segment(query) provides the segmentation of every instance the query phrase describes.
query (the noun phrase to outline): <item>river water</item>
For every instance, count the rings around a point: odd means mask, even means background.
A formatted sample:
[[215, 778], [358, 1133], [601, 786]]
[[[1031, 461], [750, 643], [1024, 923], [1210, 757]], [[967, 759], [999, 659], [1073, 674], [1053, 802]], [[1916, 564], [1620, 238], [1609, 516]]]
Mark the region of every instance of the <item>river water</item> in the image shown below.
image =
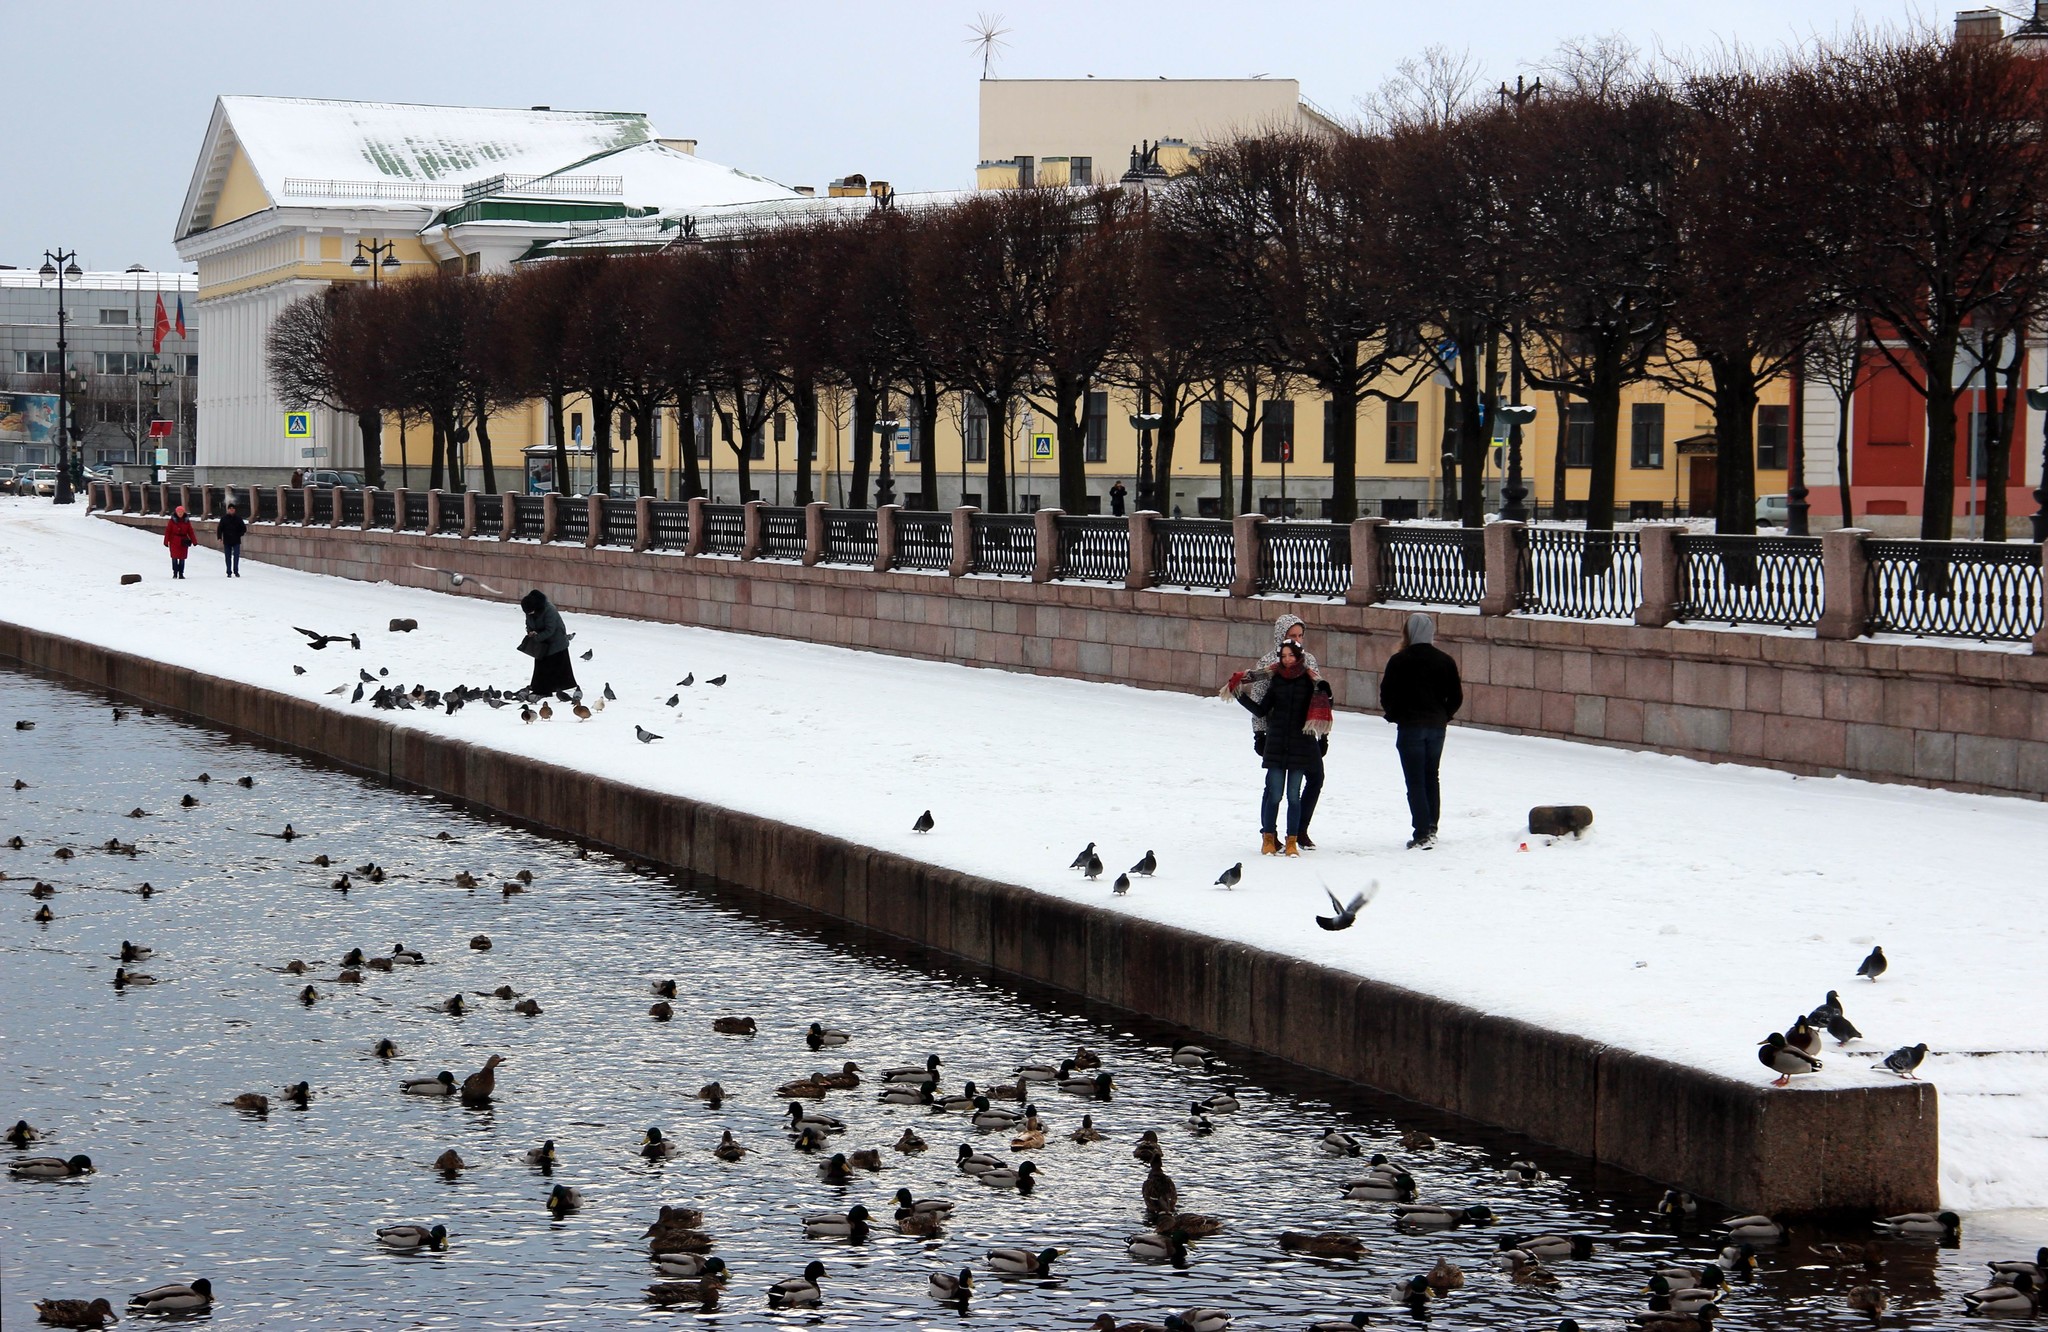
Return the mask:
[[[697, 1321], [744, 1326], [1083, 1328], [1104, 1311], [1134, 1321], [1202, 1305], [1229, 1310], [1239, 1327], [1288, 1328], [1368, 1309], [1376, 1325], [1409, 1321], [1388, 1287], [1446, 1257], [1466, 1268], [1467, 1284], [1428, 1313], [1445, 1328], [1551, 1329], [1567, 1313], [1589, 1328], [1625, 1326], [1654, 1258], [1713, 1255], [1712, 1214], [1677, 1232], [1655, 1215], [1656, 1188], [1635, 1179], [1238, 1051], [1216, 1072], [1174, 1066], [1175, 1035], [1049, 992], [1019, 987], [751, 895], [654, 872], [208, 730], [15, 671], [0, 671], [0, 832], [26, 844], [0, 853], [0, 1119], [52, 1131], [41, 1152], [90, 1154], [98, 1173], [72, 1181], [0, 1180], [0, 1323], [28, 1327], [35, 1298], [108, 1296], [205, 1275], [215, 1287], [214, 1323], [248, 1328], [616, 1327]], [[1119, 1090], [1106, 1104], [1043, 1090], [1049, 1145], [1023, 1155], [956, 1115], [878, 1104], [872, 1071], [940, 1055], [944, 1090], [1004, 1080], [1020, 1062], [1056, 1062], [1082, 1044], [1101, 1055]], [[1850, 1320], [1843, 1295], [1865, 1272], [1812, 1246], [1868, 1238], [1801, 1232], [1728, 1295], [1723, 1326], [1804, 1330]], [[1894, 1300], [1885, 1325], [1958, 1326], [1987, 1259], [2030, 1255], [2037, 1240], [1972, 1228], [1959, 1248], [1887, 1244], [1879, 1280]], [[734, 1280], [717, 1313], [649, 1308], [643, 1228], [664, 1202], [699, 1207]], [[1425, 1236], [1397, 1233], [1388, 1206], [1339, 1199], [1361, 1163], [1324, 1156], [1316, 1139], [1334, 1125], [1407, 1164], [1427, 1201], [1490, 1205], [1500, 1223]], [[886, 1169], [834, 1187], [788, 1139], [778, 1084], [850, 1057], [870, 1081], [821, 1105], [848, 1125], [834, 1147], [882, 1149]], [[1124, 1243], [1144, 1227], [1133, 1141], [1156, 1128], [1185, 1209], [1224, 1217], [1223, 1233], [1196, 1241], [1185, 1269], [1133, 1262]], [[1557, 1263], [1560, 1291], [1518, 1288], [1489, 1263], [1502, 1233], [1594, 1235], [1594, 1258]], [[495, 1100], [484, 1109], [399, 1094], [399, 1079], [472, 1072], [502, 1054]], [[959, 1143], [1039, 1166], [1041, 1186], [1028, 1197], [978, 1186], [954, 1168]], [[943, 1239], [896, 1234], [889, 1199], [900, 1187], [960, 1204]], [[800, 1218], [861, 1202], [881, 1220], [866, 1244], [805, 1240]], [[1287, 1230], [1351, 1230], [1368, 1245], [1357, 1262], [1297, 1259], [1276, 1247]], [[993, 1246], [1066, 1247], [1049, 1281], [996, 1279], [983, 1259]], [[771, 1312], [763, 1291], [816, 1258], [827, 1266], [822, 1309]], [[372, 1232], [400, 1221], [448, 1226], [446, 1253], [381, 1252]], [[400, 942], [427, 960], [335, 984], [346, 950], [386, 955]], [[311, 1106], [250, 1117], [224, 1101], [309, 1081]], [[976, 1296], [963, 1315], [926, 1296], [928, 1273], [976, 1269]], [[1200, 1138], [1184, 1127], [1188, 1103], [1231, 1086], [1244, 1104]], [[153, 985], [118, 991], [112, 983], [124, 939], [150, 947]], [[845, 1051], [811, 1052], [802, 1037], [813, 1020], [853, 1033]], [[582, 1190], [582, 1211], [556, 1222], [543, 1205], [556, 1182]], [[636, 1154], [646, 1128], [659, 1125], [681, 1153], [659, 1164]], [[673, 1022], [650, 1019], [650, 981], [676, 978]], [[524, 1163], [524, 1151], [552, 1137], [560, 1160], [550, 1176]], [[386, 877], [335, 891], [337, 873], [373, 860]], [[480, 994], [507, 985], [542, 1005], [537, 1017]], [[1091, 1111], [1110, 1141], [1081, 1146], [1064, 1137]], [[755, 1016], [753, 1038], [714, 1034], [713, 1017]], [[735, 1165], [709, 1154], [726, 1128], [751, 1151]], [[470, 1167], [452, 1183], [429, 1167], [449, 1147]], [[51, 923], [33, 922], [35, 882], [54, 884]], [[1536, 1182], [1507, 1182], [1502, 1168], [1523, 1156], [1543, 1170]], [[908, 1126], [932, 1145], [917, 1157], [887, 1150]], [[692, 1094], [715, 1079], [733, 1098], [713, 1111]], [[1403, 1150], [1405, 1130], [1433, 1134], [1434, 1148]], [[500, 887], [524, 869], [531, 889], [506, 897]], [[440, 1011], [459, 991], [467, 1014]]]

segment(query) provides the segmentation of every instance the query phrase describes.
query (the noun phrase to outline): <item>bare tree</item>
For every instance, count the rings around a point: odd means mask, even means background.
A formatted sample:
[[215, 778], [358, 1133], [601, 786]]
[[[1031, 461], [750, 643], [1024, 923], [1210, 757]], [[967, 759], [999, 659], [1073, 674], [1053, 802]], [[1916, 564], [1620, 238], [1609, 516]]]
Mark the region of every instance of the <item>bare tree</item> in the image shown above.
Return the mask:
[[1398, 126], [1437, 127], [1447, 125], [1474, 108], [1483, 83], [1483, 67], [1468, 47], [1455, 50], [1439, 43], [1396, 63], [1395, 70], [1370, 97], [1360, 99], [1359, 107], [1366, 124], [1384, 130]]
[[1036, 289], [1040, 298], [1027, 309], [1027, 326], [1037, 375], [1031, 392], [1036, 406], [1055, 419], [1060, 506], [1075, 513], [1086, 508], [1086, 443], [1090, 395], [1127, 341], [1135, 234], [1131, 222], [1133, 207], [1128, 195], [1103, 189], [1078, 204], [1050, 191], [1031, 191], [1036, 207], [1014, 211], [1013, 221], [1034, 233], [1034, 243], [1045, 249], [1050, 278]]
[[[1844, 526], [1855, 526], [1850, 461], [1850, 410], [1855, 394], [1884, 367], [1871, 344], [1863, 315], [1838, 311], [1835, 316], [1819, 322], [1808, 337], [1801, 362], [1802, 374], [1828, 387], [1837, 404], [1835, 446], [1837, 478]], [[1792, 486], [1803, 486], [1803, 478], [1793, 477]]]
[[304, 296], [281, 311], [266, 339], [266, 373], [274, 394], [287, 404], [324, 407], [354, 415], [362, 437], [365, 479], [372, 488], [384, 486], [381, 447], [383, 414], [397, 405], [399, 394], [383, 338], [374, 325], [377, 313], [366, 301], [367, 289], [350, 286], [334, 286]]
[[519, 266], [504, 301], [500, 316], [512, 354], [507, 366], [523, 398], [543, 400], [554, 452], [554, 490], [563, 491], [570, 479], [565, 413], [571, 385], [569, 365], [575, 328], [573, 317], [582, 290], [596, 271], [589, 260], [555, 259]]

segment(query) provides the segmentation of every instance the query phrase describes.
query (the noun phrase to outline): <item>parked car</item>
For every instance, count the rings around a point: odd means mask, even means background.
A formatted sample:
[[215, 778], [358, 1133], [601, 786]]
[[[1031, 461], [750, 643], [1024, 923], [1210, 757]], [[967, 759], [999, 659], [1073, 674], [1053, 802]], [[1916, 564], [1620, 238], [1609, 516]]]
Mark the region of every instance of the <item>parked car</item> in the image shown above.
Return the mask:
[[16, 467], [0, 465], [0, 493], [14, 493], [14, 487], [17, 471]]
[[1768, 494], [1757, 497], [1754, 513], [1755, 523], [1760, 526], [1786, 527], [1789, 523], [1789, 497], [1784, 494]]
[[36, 496], [54, 496], [58, 479], [58, 471], [53, 467], [36, 468], [32, 473], [30, 484]]
[[327, 469], [318, 469], [307, 474], [306, 485], [316, 487], [339, 487], [349, 489], [362, 489], [364, 484], [361, 475], [353, 472]]

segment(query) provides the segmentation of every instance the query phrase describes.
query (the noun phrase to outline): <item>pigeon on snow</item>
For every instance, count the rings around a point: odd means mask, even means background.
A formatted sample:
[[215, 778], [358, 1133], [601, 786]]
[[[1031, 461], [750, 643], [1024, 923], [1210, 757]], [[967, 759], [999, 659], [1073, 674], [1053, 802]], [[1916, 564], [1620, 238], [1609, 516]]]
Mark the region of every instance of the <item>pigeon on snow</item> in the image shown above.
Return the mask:
[[1238, 862], [1221, 873], [1215, 882], [1218, 885], [1228, 888], [1233, 888], [1241, 881], [1242, 873], [1242, 862]]
[[1076, 856], [1070, 864], [1069, 869], [1085, 870], [1089, 859], [1096, 853], [1096, 844], [1091, 841]]
[[916, 819], [913, 825], [913, 831], [919, 833], [928, 833], [934, 826], [934, 820], [931, 812], [928, 808]]
[[1154, 852], [1148, 849], [1144, 856], [1130, 868], [1129, 873], [1149, 877], [1153, 875], [1157, 867], [1157, 861]]
[[1885, 973], [1888, 967], [1888, 962], [1880, 946], [1875, 946], [1859, 966], [1857, 973], [1859, 977], [1864, 977], [1874, 982]]
[[1923, 1061], [1928, 1051], [1928, 1046], [1923, 1042], [1912, 1046], [1904, 1047], [1894, 1051], [1883, 1060], [1884, 1067], [1904, 1078], [1917, 1080], [1915, 1071]]
[[635, 728], [636, 738], [644, 744], [663, 739], [663, 737], [648, 730], [636, 723]]

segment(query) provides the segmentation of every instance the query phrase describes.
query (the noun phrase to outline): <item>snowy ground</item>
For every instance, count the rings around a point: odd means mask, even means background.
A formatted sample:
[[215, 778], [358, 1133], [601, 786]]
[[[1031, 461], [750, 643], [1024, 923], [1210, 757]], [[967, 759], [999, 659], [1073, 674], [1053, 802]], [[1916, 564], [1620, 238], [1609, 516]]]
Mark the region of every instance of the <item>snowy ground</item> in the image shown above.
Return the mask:
[[[983, 670], [696, 629], [572, 615], [578, 675], [592, 693], [609, 681], [620, 698], [592, 722], [520, 723], [515, 709], [381, 713], [407, 724], [760, 814], [999, 879], [1251, 943], [1746, 1080], [1766, 1079], [1755, 1044], [1837, 988], [1867, 1040], [1828, 1053], [1812, 1087], [1863, 1084], [1885, 1051], [1922, 1040], [1935, 1050], [1921, 1072], [1941, 1088], [1944, 1202], [1959, 1209], [2048, 1207], [2048, 950], [2048, 804], [1782, 773], [1540, 739], [1455, 730], [1446, 752], [1443, 842], [1433, 853], [1404, 851], [1407, 823], [1390, 729], [1374, 714], [1339, 712], [1313, 854], [1295, 862], [1256, 855], [1258, 772], [1243, 710], [1219, 700]], [[189, 580], [174, 583], [156, 538], [37, 501], [0, 499], [1, 618], [344, 707], [360, 667], [431, 687], [525, 683], [518, 609], [481, 598], [357, 583], [246, 563], [243, 581], [225, 580], [217, 553], [195, 550]], [[1551, 843], [1523, 831], [1529, 805], [1587, 803], [1599, 821], [1584, 841]], [[1376, 879], [1382, 891], [1353, 931], [1331, 935], [1314, 926], [1325, 884], [1346, 894]], [[1161, 871], [1118, 900], [1106, 879], [1153, 848]], [[309, 651], [291, 626], [363, 635], [364, 650]], [[1110, 876], [1091, 886], [1065, 867], [1087, 841], [1099, 842]], [[1881, 984], [1858, 981], [1853, 970], [1875, 941], [1893, 961]], [[1211, 886], [1236, 861], [1246, 867], [1237, 891]], [[937, 830], [915, 837], [910, 823], [929, 806]], [[389, 634], [391, 617], [417, 618], [417, 633]], [[633, 741], [635, 722], [666, 737], [652, 746]]]

